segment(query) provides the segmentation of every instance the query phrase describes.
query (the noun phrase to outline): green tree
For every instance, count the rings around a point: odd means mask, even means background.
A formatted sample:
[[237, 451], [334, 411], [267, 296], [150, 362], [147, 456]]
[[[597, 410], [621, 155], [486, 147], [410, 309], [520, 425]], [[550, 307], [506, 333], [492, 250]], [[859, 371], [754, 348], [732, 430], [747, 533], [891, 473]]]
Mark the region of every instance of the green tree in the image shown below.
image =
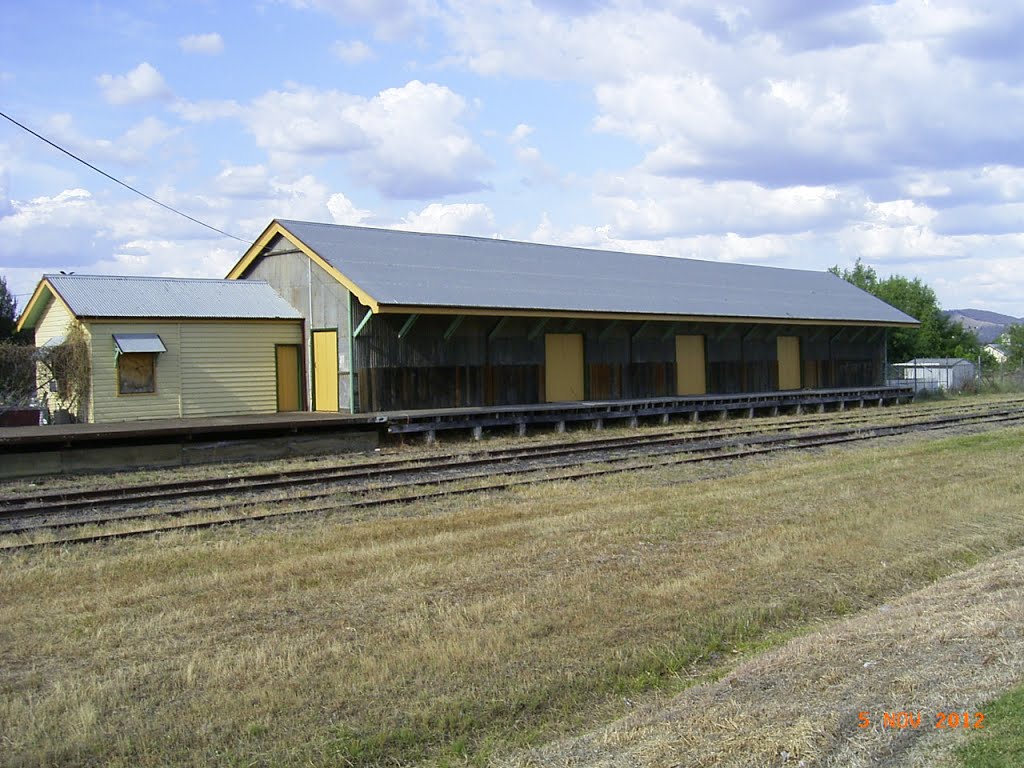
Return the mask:
[[981, 347], [977, 337], [959, 323], [951, 321], [942, 311], [934, 291], [918, 278], [910, 279], [896, 274], [880, 281], [875, 270], [858, 258], [852, 269], [841, 269], [838, 265], [831, 267], [829, 271], [920, 321], [920, 328], [890, 329], [888, 336], [888, 359], [892, 362], [902, 362], [915, 358], [963, 357], [973, 361], [977, 360]]
[[27, 403], [36, 391], [35, 350], [29, 344], [31, 335], [25, 332], [16, 333], [18, 310], [16, 299], [9, 289], [5, 277], [0, 274], [0, 411]]
[[7, 286], [6, 277], [0, 274], [0, 341], [9, 340], [14, 338], [18, 315], [17, 310], [17, 303], [16, 299]]
[[871, 267], [864, 264], [858, 257], [852, 270], [847, 269], [843, 270], [837, 265], [828, 269], [829, 272], [841, 278], [870, 293], [877, 295], [878, 279], [876, 271]]
[[1024, 325], [1013, 324], [1007, 329], [1004, 335], [1006, 340], [1007, 354], [1006, 366], [1011, 370], [1018, 370], [1024, 367]]

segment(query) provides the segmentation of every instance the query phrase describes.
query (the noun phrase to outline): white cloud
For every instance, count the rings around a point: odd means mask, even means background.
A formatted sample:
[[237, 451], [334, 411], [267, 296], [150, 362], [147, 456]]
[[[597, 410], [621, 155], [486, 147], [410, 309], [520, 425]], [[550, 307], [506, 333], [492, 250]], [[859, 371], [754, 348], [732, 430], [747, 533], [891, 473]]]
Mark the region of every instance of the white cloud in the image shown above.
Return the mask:
[[[100, 274], [135, 274], [221, 276], [237, 258], [241, 244], [221, 237], [143, 199], [132, 197], [116, 202], [101, 201], [84, 189], [68, 189], [54, 195], [13, 202], [14, 214], [0, 217], [0, 269], [17, 276], [19, 292], [31, 291], [42, 272], [65, 269]], [[229, 228], [222, 200], [178, 192], [172, 188], [164, 187], [155, 191], [157, 197], [221, 228]], [[243, 233], [255, 238], [258, 230]]]
[[270, 91], [257, 98], [243, 116], [247, 127], [259, 146], [272, 154], [278, 160], [292, 156], [345, 153], [365, 146], [366, 138], [359, 127], [353, 124], [349, 108], [358, 108], [365, 101], [359, 97], [337, 91], [323, 91], [314, 88], [296, 86], [286, 91]]
[[86, 137], [79, 133], [70, 114], [55, 114], [46, 121], [45, 130], [49, 136], [65, 147], [81, 155], [91, 162], [95, 163], [112, 161], [128, 165], [137, 165], [145, 160], [159, 147], [164, 145], [179, 133], [179, 129], [170, 127], [155, 117], [148, 117], [130, 127], [119, 137], [113, 140]]
[[380, 37], [390, 39], [409, 32], [424, 18], [433, 14], [432, 0], [282, 0], [295, 7], [301, 9], [314, 9], [331, 14], [347, 24], [358, 23], [366, 23], [372, 25], [376, 34]]
[[334, 43], [331, 49], [334, 55], [346, 62], [354, 64], [370, 60], [374, 57], [374, 52], [367, 44], [360, 40], [342, 41], [339, 40]]
[[576, 81], [593, 92], [599, 111], [593, 123], [598, 131], [637, 142], [648, 151], [645, 168], [656, 173], [714, 179], [746, 179], [771, 186], [853, 182], [890, 174], [892, 168], [960, 167], [990, 163], [1024, 131], [1024, 111], [1013, 106], [1020, 103], [1019, 73], [991, 66], [981, 54], [974, 58], [949, 54], [950, 39], [966, 30], [1005, 28], [1015, 12], [993, 6], [982, 11], [960, 3], [925, 3], [915, 0], [870, 5], [848, 2], [818, 4], [764, 3], [740, 7], [702, 0], [663, 8], [634, 0], [588, 4], [582, 13], [561, 12], [562, 3], [523, 3], [453, 0], [440, 11], [453, 54], [448, 63], [469, 67], [480, 74]]
[[359, 209], [343, 193], [335, 193], [328, 198], [327, 205], [333, 223], [338, 224], [357, 226], [366, 224], [371, 217], [371, 211]]
[[272, 179], [272, 207], [275, 212], [273, 217], [317, 221], [324, 221], [328, 214], [327, 204], [331, 193], [325, 184], [309, 173], [293, 179]]
[[927, 206], [916, 203], [912, 200], [901, 199], [879, 203], [867, 202], [865, 208], [865, 218], [869, 221], [889, 226], [906, 227], [925, 227], [930, 225], [936, 217], [936, 211]]
[[536, 183], [553, 181], [557, 180], [558, 174], [556, 168], [545, 161], [539, 149], [526, 143], [527, 138], [534, 132], [534, 128], [526, 124], [518, 124], [506, 140], [515, 147], [515, 154], [518, 161], [527, 174], [521, 181], [529, 187]]
[[495, 228], [495, 219], [493, 213], [486, 205], [474, 203], [441, 204], [434, 203], [417, 212], [409, 212], [394, 228], [421, 232], [488, 236], [493, 235]]
[[637, 172], [615, 176], [599, 177], [593, 181], [595, 203], [614, 232], [627, 239], [654, 239], [688, 235], [737, 233], [748, 235], [760, 232], [779, 234], [838, 226], [863, 214], [864, 198], [860, 192], [847, 188], [801, 185], [772, 189], [747, 181], [734, 181], [707, 183], [693, 179], [677, 179]]
[[10, 200], [9, 204], [14, 212], [0, 218], [0, 266], [7, 267], [37, 265], [75, 266], [92, 263], [96, 257], [96, 241], [103, 229], [103, 211], [88, 191], [79, 188], [66, 190], [52, 196], [43, 196], [24, 201]]
[[644, 75], [625, 82], [600, 84], [594, 96], [604, 113], [595, 121], [597, 130], [628, 136], [647, 144], [679, 144], [697, 147], [710, 141], [733, 144], [750, 140], [751, 129], [734, 118], [728, 96], [707, 76], [667, 75]]
[[224, 49], [224, 43], [220, 34], [216, 33], [205, 33], [189, 35], [179, 38], [178, 43], [182, 51], [189, 54], [216, 55], [222, 53]]
[[171, 111], [179, 115], [183, 120], [193, 123], [207, 122], [217, 120], [242, 117], [245, 109], [234, 100], [206, 100], [195, 102], [179, 99], [170, 105]]
[[95, 79], [103, 91], [104, 97], [108, 103], [116, 105], [132, 104], [148, 100], [168, 98], [171, 94], [170, 90], [159, 72], [147, 62], [142, 62], [134, 69], [123, 75], [103, 74]]
[[167, 239], [142, 239], [127, 241], [112, 250], [109, 256], [96, 263], [94, 271], [104, 274], [135, 275], [169, 277], [224, 277], [239, 258], [238, 250], [225, 245], [223, 240], [204, 240], [196, 242], [189, 252], [183, 253], [179, 242]]
[[0, 217], [6, 216], [14, 213], [14, 208], [9, 196], [10, 188], [10, 177], [9, 170], [4, 166], [0, 164]]
[[517, 125], [508, 138], [509, 142], [514, 144], [518, 144], [524, 141], [528, 136], [534, 132], [534, 127], [523, 123]]
[[268, 169], [262, 165], [239, 166], [226, 164], [214, 180], [214, 189], [222, 195], [233, 198], [252, 199], [259, 199], [268, 197], [271, 193]]
[[444, 86], [414, 80], [400, 88], [386, 89], [370, 100], [338, 91], [328, 91], [296, 86], [286, 91], [269, 92], [256, 99], [244, 120], [259, 146], [269, 151], [272, 163], [289, 168], [312, 157], [345, 156], [355, 177], [390, 198], [423, 198], [477, 190], [484, 186], [479, 176], [490, 164], [461, 122], [468, 110], [463, 98]]
[[936, 174], [922, 173], [914, 173], [902, 183], [902, 190], [907, 194], [915, 198], [942, 197], [948, 196], [952, 191], [951, 187], [938, 178]]

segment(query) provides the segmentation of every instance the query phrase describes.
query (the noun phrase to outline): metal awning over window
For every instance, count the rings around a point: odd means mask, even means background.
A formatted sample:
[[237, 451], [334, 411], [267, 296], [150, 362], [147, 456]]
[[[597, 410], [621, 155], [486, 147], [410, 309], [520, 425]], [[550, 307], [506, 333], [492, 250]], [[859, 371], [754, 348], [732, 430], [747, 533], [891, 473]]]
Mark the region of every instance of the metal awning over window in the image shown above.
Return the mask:
[[66, 340], [66, 336], [58, 336], [49, 339], [39, 347], [43, 349], [48, 349], [56, 347], [62, 345]]
[[162, 353], [167, 351], [159, 335], [150, 333], [151, 334], [113, 334], [113, 338], [118, 354], [137, 353]]

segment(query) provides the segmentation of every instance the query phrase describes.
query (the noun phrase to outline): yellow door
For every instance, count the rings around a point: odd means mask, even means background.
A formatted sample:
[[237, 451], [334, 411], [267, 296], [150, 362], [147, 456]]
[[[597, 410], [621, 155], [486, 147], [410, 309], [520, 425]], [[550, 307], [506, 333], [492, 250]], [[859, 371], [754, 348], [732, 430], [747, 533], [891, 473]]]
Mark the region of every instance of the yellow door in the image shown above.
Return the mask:
[[699, 335], [676, 335], [676, 385], [678, 395], [701, 395], [706, 394], [706, 365], [705, 360], [704, 337]]
[[545, 389], [547, 402], [579, 401], [584, 399], [584, 367], [583, 338], [582, 334], [545, 334]]
[[301, 403], [301, 375], [299, 345], [276, 345], [277, 406], [277, 411], [282, 412], [297, 411], [302, 410]]
[[339, 408], [338, 375], [338, 335], [336, 330], [313, 331], [314, 410], [319, 411], [328, 411], [337, 412]]
[[778, 385], [780, 390], [787, 390], [800, 389], [801, 383], [800, 348], [799, 338], [791, 336], [778, 336], [777, 341], [778, 375]]

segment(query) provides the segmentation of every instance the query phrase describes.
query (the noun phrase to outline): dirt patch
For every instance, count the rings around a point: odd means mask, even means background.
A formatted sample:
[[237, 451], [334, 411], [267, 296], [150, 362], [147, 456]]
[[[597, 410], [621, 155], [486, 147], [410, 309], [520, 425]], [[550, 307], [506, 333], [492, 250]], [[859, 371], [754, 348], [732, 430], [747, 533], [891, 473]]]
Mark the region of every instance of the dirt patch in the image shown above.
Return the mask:
[[[1024, 549], [1019, 549], [867, 612], [793, 641], [744, 663], [719, 681], [693, 687], [667, 703], [647, 708], [591, 734], [514, 756], [509, 766], [774, 766], [935, 766], [966, 733], [963, 728], [936, 728], [940, 712], [977, 713], [984, 703], [1024, 677]], [[921, 718], [916, 728], [900, 712]]]

